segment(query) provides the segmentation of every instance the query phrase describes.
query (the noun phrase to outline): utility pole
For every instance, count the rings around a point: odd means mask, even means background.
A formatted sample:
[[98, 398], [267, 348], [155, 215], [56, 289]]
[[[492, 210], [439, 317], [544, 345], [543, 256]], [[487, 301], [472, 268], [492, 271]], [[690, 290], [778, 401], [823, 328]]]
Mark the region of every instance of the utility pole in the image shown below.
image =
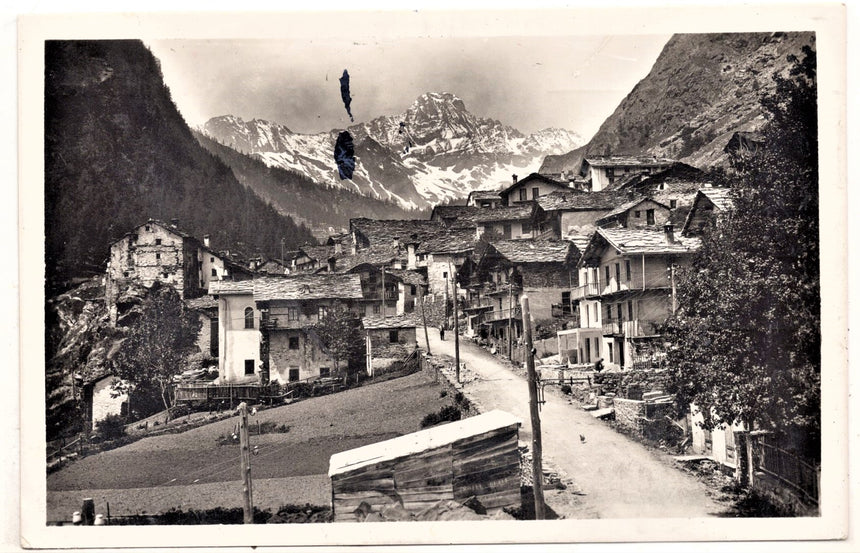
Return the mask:
[[430, 350], [429, 337], [429, 333], [428, 335], [426, 316], [424, 304], [423, 287], [419, 283], [418, 288], [419, 296], [419, 300], [421, 307], [422, 322], [423, 322], [425, 338], [428, 356], [431, 352]]
[[531, 324], [528, 298], [525, 294], [520, 297], [525, 343], [525, 356], [527, 368], [529, 397], [529, 407], [532, 426], [532, 450], [533, 488], [536, 520], [545, 520], [545, 510], [543, 490], [542, 449], [540, 418], [538, 407], [537, 379], [534, 361], [534, 355]]
[[382, 270], [382, 314], [383, 320], [386, 316], [385, 293], [385, 268], [383, 265]]
[[674, 263], [670, 263], [670, 268], [671, 292], [672, 312], [673, 316], [676, 312], [677, 306], [676, 294], [675, 273], [675, 267]]
[[238, 407], [239, 415], [240, 458], [243, 486], [243, 504], [244, 524], [253, 524], [252, 484], [250, 460], [250, 445], [248, 423], [248, 411], [246, 402], [242, 402]]
[[508, 327], [507, 331], [508, 339], [508, 358], [512, 361], [512, 311], [513, 307], [512, 296], [512, 283], [513, 267], [510, 267], [508, 271], [509, 289], [509, 308]]
[[455, 366], [456, 382], [460, 384], [460, 367], [459, 344], [459, 335], [458, 314], [457, 303], [458, 305], [457, 281], [452, 270], [451, 260], [449, 258], [449, 274], [452, 280], [453, 302], [454, 324], [455, 354]]

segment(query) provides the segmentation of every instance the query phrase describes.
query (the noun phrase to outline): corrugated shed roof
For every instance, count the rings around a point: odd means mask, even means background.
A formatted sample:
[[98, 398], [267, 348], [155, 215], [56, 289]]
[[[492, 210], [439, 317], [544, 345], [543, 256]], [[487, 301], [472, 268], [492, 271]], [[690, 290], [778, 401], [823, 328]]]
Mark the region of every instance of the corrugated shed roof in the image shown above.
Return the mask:
[[504, 411], [495, 410], [459, 421], [441, 425], [395, 438], [334, 454], [330, 459], [329, 477], [351, 472], [360, 468], [378, 463], [408, 456], [417, 453], [449, 445], [463, 439], [514, 425], [522, 426], [522, 420]]
[[587, 192], [572, 191], [568, 192], [555, 192], [538, 198], [537, 203], [544, 211], [569, 211], [602, 210], [613, 209], [621, 203], [628, 201], [629, 197], [626, 192], [610, 191]]
[[663, 230], [617, 228], [609, 229], [602, 228], [597, 230], [588, 247], [592, 248], [596, 243], [595, 237], [600, 236], [613, 247], [622, 253], [650, 253], [654, 254], [665, 253], [692, 253], [700, 247], [701, 241], [697, 238], [681, 236], [678, 232], [674, 233], [674, 242], [670, 244]]
[[378, 329], [413, 328], [421, 325], [420, 318], [416, 313], [405, 313], [400, 315], [384, 317], [380, 315], [368, 315], [362, 318], [362, 324], [364, 328], [369, 330]]
[[570, 253], [571, 243], [565, 240], [504, 240], [491, 243], [491, 247], [512, 263], [561, 263], [566, 261]]
[[589, 156], [585, 157], [584, 161], [590, 165], [595, 167], [604, 166], [652, 166], [656, 165], [661, 166], [663, 165], [668, 166], [675, 162], [675, 160], [664, 158], [659, 158], [652, 156], [635, 156], [621, 155], [599, 156]]
[[342, 299], [359, 299], [363, 298], [359, 274], [320, 273], [309, 275], [290, 275], [282, 277], [266, 277], [253, 280], [253, 295], [255, 301], [280, 300]]
[[487, 208], [479, 209], [480, 213], [476, 214], [474, 219], [477, 223], [520, 220], [528, 219], [532, 217], [536, 206], [531, 200], [527, 202], [522, 202], [512, 206], [489, 209]]

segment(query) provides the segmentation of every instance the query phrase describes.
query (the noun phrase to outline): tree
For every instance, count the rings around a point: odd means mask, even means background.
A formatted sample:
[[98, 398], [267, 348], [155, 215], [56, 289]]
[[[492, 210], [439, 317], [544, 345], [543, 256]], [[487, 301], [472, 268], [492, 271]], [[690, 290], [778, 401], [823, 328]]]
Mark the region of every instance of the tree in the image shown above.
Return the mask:
[[323, 315], [313, 329], [327, 353], [335, 363], [335, 372], [340, 373], [340, 361], [348, 361], [347, 373], [350, 363], [354, 366], [361, 363], [365, 351], [363, 338], [360, 328], [360, 319], [353, 314], [350, 310], [341, 304], [335, 304], [325, 310]]
[[171, 406], [170, 392], [173, 376], [181, 372], [186, 355], [193, 352], [201, 323], [198, 317], [186, 307], [176, 291], [171, 287], [155, 282], [143, 303], [140, 317], [129, 326], [128, 333], [112, 361], [113, 370], [117, 379], [112, 387], [116, 392], [129, 394], [129, 398], [134, 400], [141, 415], [149, 414], [141, 406], [145, 405], [147, 399], [159, 398], [167, 411]]
[[803, 59], [788, 57], [791, 65], [787, 75], [774, 74], [775, 89], [761, 99], [768, 120], [762, 132], [762, 145], [755, 154], [734, 161], [735, 170], [726, 174], [734, 207], [704, 231], [701, 248], [690, 267], [678, 274], [677, 291], [679, 310], [668, 323], [667, 334], [674, 386], [681, 407], [686, 409], [692, 401], [703, 412], [705, 429], [736, 421], [748, 426], [791, 434], [807, 456], [820, 460], [820, 306], [816, 91], [816, 59], [814, 50], [805, 46]]

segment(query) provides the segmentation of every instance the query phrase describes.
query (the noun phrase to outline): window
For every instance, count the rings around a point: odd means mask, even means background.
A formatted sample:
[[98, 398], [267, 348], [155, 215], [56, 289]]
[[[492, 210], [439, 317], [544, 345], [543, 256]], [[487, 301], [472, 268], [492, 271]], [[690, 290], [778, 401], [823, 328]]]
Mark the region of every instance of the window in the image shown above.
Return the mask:
[[255, 372], [255, 363], [253, 359], [249, 359], [244, 361], [244, 374], [247, 375], [253, 375]]
[[374, 304], [373, 307], [373, 314], [377, 314], [376, 315], [380, 314], [381, 310], [381, 305], [379, 304]]
[[634, 321], [633, 310], [633, 304], [632, 300], [627, 302], [628, 312], [628, 320], [632, 321], [633, 319]]
[[415, 285], [411, 285], [410, 288], [410, 294], [412, 295], [416, 295], [417, 291], [416, 287]]
[[585, 347], [584, 359], [586, 362], [591, 361], [591, 344], [590, 340], [586, 338], [584, 343]]
[[161, 259], [161, 255], [160, 253], [156, 253], [156, 260], [160, 260]]
[[324, 378], [330, 376], [330, 368], [328, 367], [321, 367], [319, 370], [319, 376]]
[[398, 331], [396, 330], [393, 330], [389, 331], [389, 342], [392, 343], [397, 343], [399, 338]]
[[215, 258], [214, 257], [210, 257], [210, 262], [213, 263], [215, 262]]
[[447, 279], [448, 278], [448, 274], [446, 270], [444, 273], [443, 271], [443, 279]]
[[655, 214], [654, 209], [650, 209], [646, 210], [646, 221], [647, 225], [654, 225], [655, 223]]
[[519, 190], [519, 200], [522, 201], [526, 201], [527, 199], [527, 191], [524, 187]]
[[299, 311], [298, 307], [288, 307], [287, 310], [287, 315], [288, 321], [298, 321], [299, 319]]
[[596, 324], [598, 320], [598, 304], [596, 303], [594, 305], [593, 303], [594, 320]]
[[326, 306], [318, 306], [318, 318], [320, 319], [324, 318], [327, 314], [328, 310]]
[[211, 276], [213, 277], [217, 277], [217, 269], [213, 267], [211, 270]]
[[219, 353], [219, 339], [218, 318], [217, 317], [210, 319], [210, 354], [212, 358], [217, 358]]
[[616, 307], [617, 314], [617, 318], [619, 322], [623, 320], [622, 312], [622, 304], [618, 303]]
[[289, 337], [288, 348], [291, 350], [298, 350], [299, 348], [299, 337], [297, 336], [291, 336], [293, 337]]
[[162, 273], [164, 278], [166, 279], [169, 278], [169, 273], [167, 272], [163, 272], [165, 273]]
[[673, 199], [671, 200], [670, 201], [670, 207], [671, 209], [675, 209], [677, 206], [677, 200]]
[[630, 260], [625, 260], [626, 278], [628, 282], [631, 280], [631, 267]]
[[615, 267], [615, 271], [616, 287], [618, 287], [620, 283], [620, 264], [616, 262]]
[[155, 245], [162, 245], [162, 239], [159, 238], [155, 240]]
[[641, 218], [641, 211], [639, 210], [635, 210], [634, 213], [634, 217], [637, 218]]
[[613, 346], [612, 342], [607, 344], [608, 350], [608, 360], [611, 364], [612, 363], [614, 362], [613, 357]]
[[288, 378], [290, 382], [295, 382], [299, 380], [299, 375], [300, 373], [299, 368], [289, 368]]
[[610, 281], [610, 269], [609, 265], [605, 265], [605, 281], [604, 286], [608, 285]]
[[522, 232], [521, 230], [522, 235], [531, 234], [532, 232], [532, 227], [531, 222], [527, 221], [523, 221], [525, 222], [522, 222]]
[[150, 231], [150, 225], [146, 225], [145, 228], [145, 229], [147, 232]]
[[244, 311], [244, 329], [254, 329], [254, 315], [253, 308], [247, 307]]
[[538, 187], [533, 187], [532, 190], [532, 199], [536, 200], [537, 199], [538, 199], [540, 195]]

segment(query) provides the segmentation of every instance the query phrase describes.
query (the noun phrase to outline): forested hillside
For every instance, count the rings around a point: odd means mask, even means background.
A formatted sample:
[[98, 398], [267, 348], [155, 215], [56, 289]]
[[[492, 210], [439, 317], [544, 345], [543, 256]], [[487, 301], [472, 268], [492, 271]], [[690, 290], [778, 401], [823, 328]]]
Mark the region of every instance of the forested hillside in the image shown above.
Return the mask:
[[237, 181], [229, 167], [199, 145], [171, 100], [157, 60], [140, 40], [122, 41], [47, 41], [45, 47], [45, 167], [46, 273], [49, 294], [61, 289], [70, 279], [104, 271], [110, 243], [148, 218], [178, 219], [180, 227], [198, 237], [210, 233], [214, 248], [279, 256], [282, 237], [289, 249], [313, 239], [309, 230], [281, 214]]
[[303, 174], [280, 168], [268, 166], [260, 160], [217, 142], [198, 132], [193, 133], [201, 145], [231, 167], [235, 175], [241, 183], [253, 190], [262, 198], [273, 205], [277, 211], [313, 228], [325, 227], [348, 228], [350, 217], [364, 217], [382, 219], [398, 219], [423, 218], [428, 214], [424, 211], [406, 210], [391, 202], [382, 201], [341, 188], [316, 183]]

